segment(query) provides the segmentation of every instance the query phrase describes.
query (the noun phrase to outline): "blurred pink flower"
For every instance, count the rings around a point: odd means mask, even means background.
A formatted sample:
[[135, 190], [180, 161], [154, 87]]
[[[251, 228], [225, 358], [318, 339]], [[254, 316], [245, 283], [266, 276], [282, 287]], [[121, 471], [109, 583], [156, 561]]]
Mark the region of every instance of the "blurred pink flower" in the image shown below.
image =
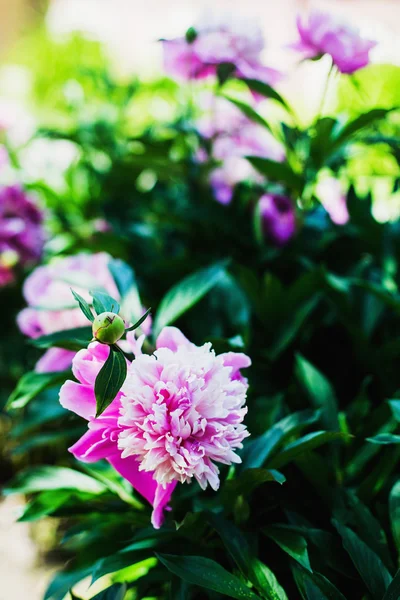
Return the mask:
[[363, 39], [360, 35], [358, 30], [349, 26], [326, 13], [314, 10], [309, 16], [307, 21], [298, 16], [297, 23], [300, 40], [290, 47], [301, 52], [305, 58], [317, 58], [325, 54], [330, 55], [334, 64], [342, 73], [351, 74], [369, 64], [369, 52], [376, 45], [375, 41]]
[[[92, 299], [89, 293], [90, 288], [104, 291], [116, 299], [121, 299], [118, 290], [108, 267], [110, 257], [107, 253], [87, 254], [81, 254], [63, 258], [48, 265], [38, 267], [25, 281], [23, 292], [29, 307], [22, 310], [17, 317], [19, 327], [23, 333], [31, 338], [35, 338], [62, 330], [89, 325], [88, 321], [76, 304], [71, 292], [71, 287], [90, 303]], [[50, 348], [36, 365], [36, 370], [40, 372], [47, 372], [63, 370], [70, 366], [75, 352], [57, 348]], [[152, 319], [148, 318], [141, 327], [148, 334]]]
[[317, 195], [325, 209], [334, 223], [338, 225], [345, 225], [349, 220], [349, 216], [346, 196], [343, 191], [340, 181], [333, 177], [326, 177], [319, 181], [316, 189]]
[[228, 204], [232, 199], [235, 185], [243, 181], [248, 180], [262, 183], [263, 179], [244, 157], [249, 156], [255, 156], [267, 158], [280, 162], [285, 159], [285, 153], [283, 145], [275, 139], [267, 129], [253, 122], [247, 117], [235, 106], [224, 98], [216, 98], [213, 105], [208, 101], [210, 109], [198, 122], [199, 132], [206, 138], [212, 140], [212, 157], [222, 163], [210, 173], [210, 182], [217, 200], [223, 204]]
[[194, 477], [204, 490], [208, 483], [216, 490], [219, 485], [219, 472], [215, 462], [226, 464], [241, 462], [235, 451], [242, 447], [242, 440], [249, 435], [242, 422], [247, 410], [245, 406], [247, 380], [241, 375], [240, 369], [250, 366], [250, 359], [242, 353], [227, 353], [216, 356], [209, 343], [197, 348], [175, 327], [165, 327], [157, 339], [157, 349], [152, 356], [141, 354], [140, 344], [136, 344], [136, 358], [129, 364], [126, 381], [117, 397], [100, 417], [95, 418], [94, 384], [97, 373], [106, 359], [108, 348], [97, 343], [90, 344], [89, 348], [78, 353], [73, 362], [73, 372], [79, 383], [68, 380], [60, 390], [60, 404], [89, 420], [88, 431], [70, 450], [78, 460], [92, 462], [104, 458], [143, 496], [153, 505], [152, 524], [158, 528], [163, 523], [163, 514], [177, 482], [190, 482]]
[[14, 279], [14, 269], [17, 265], [23, 267], [33, 264], [38, 261], [42, 253], [45, 238], [43, 226], [43, 215], [34, 202], [19, 185], [13, 185], [0, 187], [0, 285], [4, 285]]
[[296, 213], [294, 205], [291, 199], [284, 196], [265, 194], [260, 198], [258, 208], [260, 214], [262, 231], [270, 240], [278, 246], [283, 246], [292, 238], [296, 230]]
[[188, 31], [186, 37], [178, 38], [171, 40], [163, 40], [164, 50], [164, 64], [166, 71], [170, 74], [187, 80], [192, 79], [202, 79], [211, 75], [215, 76], [219, 65], [232, 65], [232, 75], [238, 78], [250, 78], [273, 84], [281, 77], [280, 73], [274, 69], [261, 65], [261, 53], [264, 48], [264, 42], [261, 30], [256, 23], [242, 19], [234, 19], [229, 14], [222, 17], [204, 19], [194, 28]]

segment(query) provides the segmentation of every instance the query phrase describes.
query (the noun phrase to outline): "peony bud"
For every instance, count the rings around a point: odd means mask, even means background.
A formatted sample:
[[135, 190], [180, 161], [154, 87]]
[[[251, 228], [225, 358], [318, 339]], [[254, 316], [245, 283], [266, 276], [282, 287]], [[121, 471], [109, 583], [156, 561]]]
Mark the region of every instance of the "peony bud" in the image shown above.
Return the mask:
[[94, 319], [92, 328], [95, 339], [100, 342], [106, 344], [114, 344], [122, 337], [125, 331], [125, 324], [122, 318], [116, 314], [111, 312], [103, 312]]

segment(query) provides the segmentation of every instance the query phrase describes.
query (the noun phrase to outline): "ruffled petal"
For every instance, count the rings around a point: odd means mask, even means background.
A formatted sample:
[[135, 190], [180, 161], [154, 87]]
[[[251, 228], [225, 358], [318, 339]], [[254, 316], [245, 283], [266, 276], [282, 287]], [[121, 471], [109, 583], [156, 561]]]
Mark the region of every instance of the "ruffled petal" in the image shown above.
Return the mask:
[[118, 452], [117, 446], [116, 442], [112, 441], [107, 434], [104, 429], [99, 429], [95, 430], [89, 429], [69, 450], [78, 460], [89, 463], [104, 459], [109, 459], [113, 454]]

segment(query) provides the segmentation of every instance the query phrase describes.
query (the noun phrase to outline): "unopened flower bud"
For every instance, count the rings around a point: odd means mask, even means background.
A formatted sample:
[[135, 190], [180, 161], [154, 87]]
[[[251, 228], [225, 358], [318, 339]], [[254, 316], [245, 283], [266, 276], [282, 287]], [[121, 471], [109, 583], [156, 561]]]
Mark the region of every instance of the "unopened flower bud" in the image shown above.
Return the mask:
[[116, 314], [111, 312], [103, 312], [94, 319], [92, 328], [95, 339], [106, 344], [114, 344], [122, 337], [125, 331], [125, 324], [122, 318]]

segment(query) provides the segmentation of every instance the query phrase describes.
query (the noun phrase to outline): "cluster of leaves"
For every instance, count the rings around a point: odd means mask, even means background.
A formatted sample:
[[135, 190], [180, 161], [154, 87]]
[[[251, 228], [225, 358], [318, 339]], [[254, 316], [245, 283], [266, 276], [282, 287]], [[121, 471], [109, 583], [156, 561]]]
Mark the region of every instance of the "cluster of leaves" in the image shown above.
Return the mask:
[[[13, 454], [28, 455], [33, 466], [16, 474], [4, 492], [27, 494], [28, 501], [20, 520], [32, 522], [45, 516], [61, 519], [60, 542], [70, 560], [49, 586], [45, 600], [63, 600], [76, 583], [89, 576], [103, 588], [95, 600], [238, 598], [276, 600], [394, 600], [399, 597], [400, 575], [396, 573], [400, 555], [400, 391], [396, 366], [400, 351], [400, 226], [395, 223], [380, 224], [373, 219], [371, 197], [359, 197], [352, 186], [348, 194], [349, 224], [336, 228], [314, 198], [314, 184], [320, 169], [329, 167], [334, 173], [347, 166], [349, 153], [355, 143], [368, 147], [381, 124], [391, 122], [391, 107], [375, 107], [352, 119], [324, 117], [307, 130], [290, 121], [290, 110], [276, 91], [250, 80], [246, 85], [281, 105], [289, 118], [278, 129], [287, 151], [286, 163], [252, 157], [252, 163], [267, 179], [262, 189], [281, 189], [310, 207], [294, 240], [281, 250], [257, 239], [251, 215], [260, 187], [242, 184], [229, 207], [217, 205], [206, 182], [206, 168], [192, 160], [199, 138], [191, 124], [180, 116], [165, 129], [157, 122], [132, 136], [127, 112], [104, 124], [102, 110], [90, 121], [70, 118], [67, 128], [47, 128], [46, 136], [70, 140], [80, 148], [80, 157], [67, 174], [71, 182], [77, 173], [83, 173], [90, 186], [70, 186], [76, 191], [71, 212], [65, 211], [65, 196], [57, 196], [45, 181], [34, 184], [58, 215], [58, 235], [70, 235], [62, 251], [107, 250], [117, 259], [109, 265], [121, 295], [121, 307], [129, 307], [141, 291], [145, 304], [154, 307], [153, 337], [167, 324], [177, 323], [194, 343], [212, 342], [217, 352], [242, 349], [252, 358], [247, 421], [251, 436], [242, 450], [242, 465], [221, 469], [221, 490], [201, 492], [197, 484], [178, 486], [166, 524], [158, 531], [149, 527], [149, 508], [107, 464], [78, 465], [65, 450], [83, 431], [84, 423], [58, 405], [59, 386], [72, 373], [24, 374], [10, 398], [7, 407], [14, 420], [11, 436]], [[54, 346], [77, 350], [86, 346], [92, 335], [90, 327], [53, 334], [33, 341], [38, 349]], [[71, 226], [79, 210], [83, 219], [106, 216], [113, 230], [93, 237], [76, 233]], [[121, 96], [135, 104], [135, 91], [113, 83], [106, 93], [122, 108]], [[235, 105], [260, 124], [271, 126], [240, 99]], [[398, 151], [391, 137], [385, 143], [397, 161]], [[122, 260], [132, 263], [135, 273]]]

